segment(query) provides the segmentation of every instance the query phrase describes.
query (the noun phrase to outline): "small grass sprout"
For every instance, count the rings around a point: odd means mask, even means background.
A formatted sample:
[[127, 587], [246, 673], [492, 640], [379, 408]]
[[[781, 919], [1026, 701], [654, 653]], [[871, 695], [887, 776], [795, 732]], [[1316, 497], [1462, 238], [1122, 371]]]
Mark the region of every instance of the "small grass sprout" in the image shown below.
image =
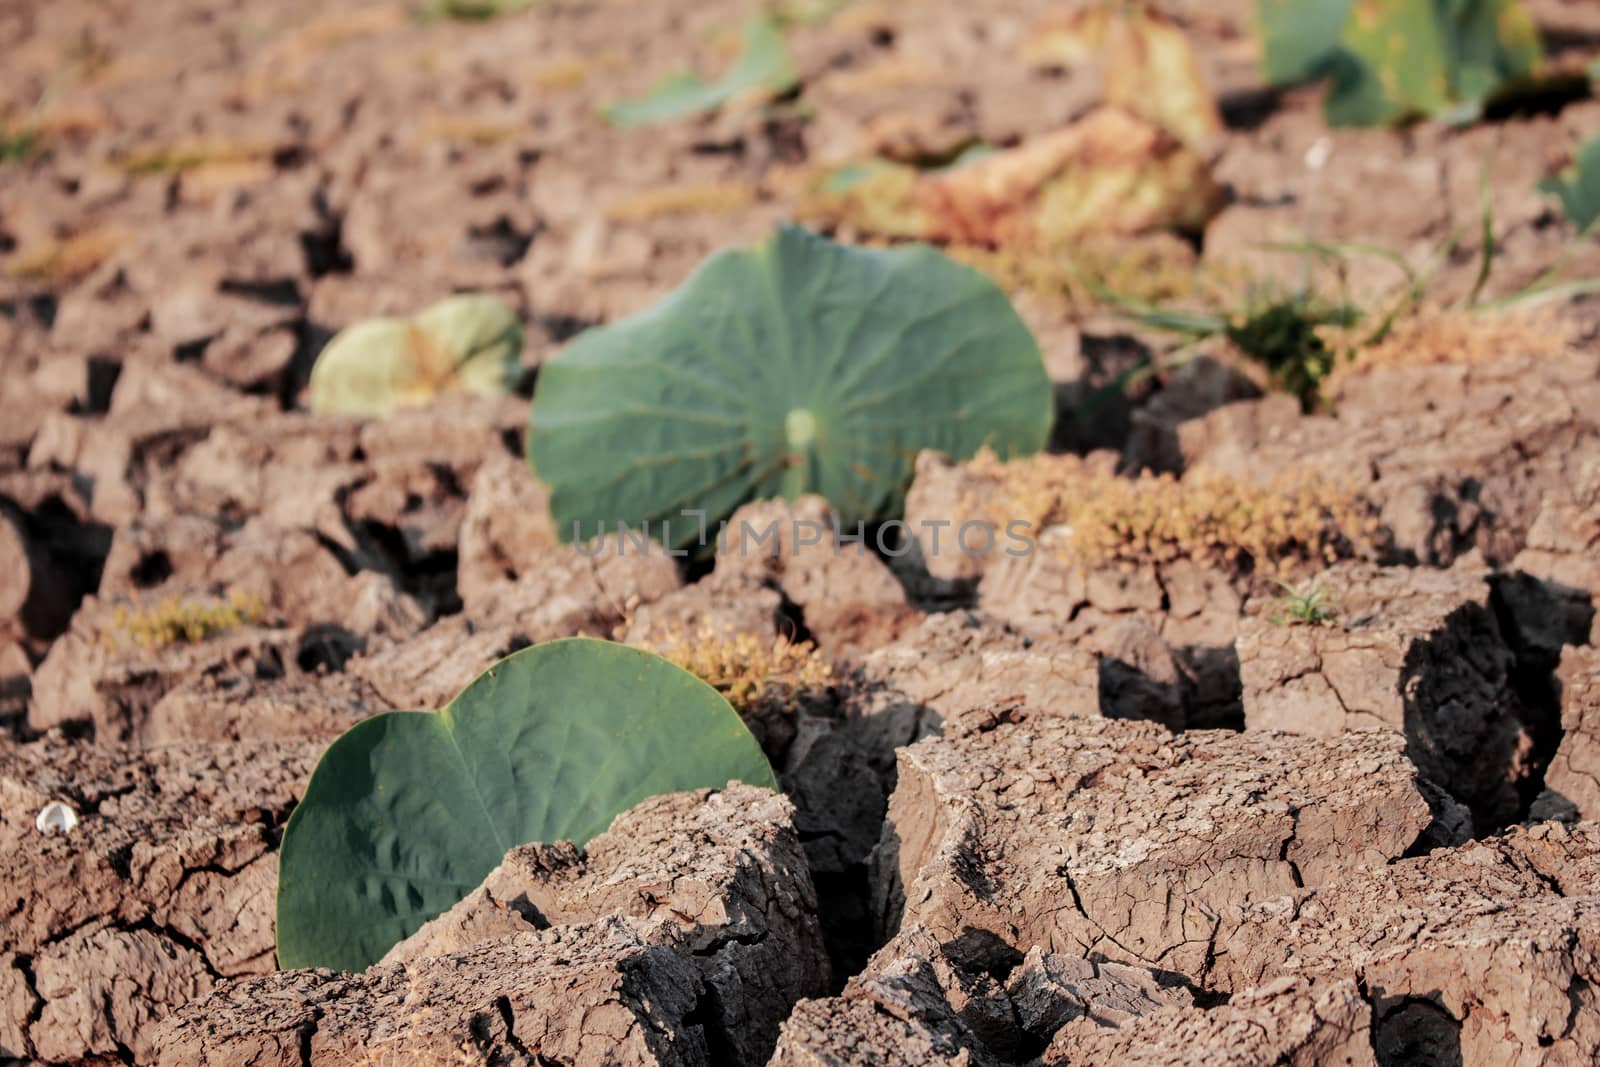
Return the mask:
[[1275, 610], [1267, 617], [1274, 626], [1304, 625], [1319, 626], [1331, 623], [1336, 616], [1337, 606], [1330, 594], [1313, 581], [1294, 584], [1278, 579], [1273, 579], [1284, 593], [1273, 601]]
[[0, 163], [14, 162], [23, 163], [31, 159], [42, 147], [41, 139], [36, 128], [26, 125], [11, 127], [0, 124]]

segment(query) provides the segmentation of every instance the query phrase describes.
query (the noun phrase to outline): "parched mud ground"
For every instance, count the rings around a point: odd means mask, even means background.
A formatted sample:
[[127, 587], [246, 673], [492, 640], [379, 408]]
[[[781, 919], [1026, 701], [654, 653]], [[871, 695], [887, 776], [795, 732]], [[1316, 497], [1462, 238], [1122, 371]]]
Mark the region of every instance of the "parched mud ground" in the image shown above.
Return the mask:
[[[1227, 362], [1204, 358], [1090, 411], [1084, 401], [1129, 368], [1151, 340], [1102, 310], [1031, 285], [1015, 292], [1057, 386], [1059, 456], [1017, 468], [921, 457], [907, 520], [1051, 512], [1074, 484], [1109, 499], [1142, 468], [1169, 474], [1167, 501], [1321, 475], [1344, 480], [1360, 530], [1284, 562], [1289, 579], [1316, 581], [1333, 618], [1295, 625], [1268, 570], [1213, 553], [1114, 551], [1092, 566], [1041, 547], [1027, 558], [812, 547], [686, 569], [659, 554], [589, 557], [559, 543], [521, 452], [528, 402], [454, 399], [371, 422], [309, 415], [302, 400], [312, 358], [339, 327], [472, 288], [500, 295], [523, 315], [532, 369], [581, 329], [647, 306], [714, 249], [754, 241], [798, 213], [814, 167], [868, 156], [939, 157], [974, 141], [1007, 146], [1062, 127], [1095, 103], [1095, 71], [1029, 70], [1016, 57], [1053, 3], [858, 2], [790, 33], [806, 108], [749, 109], [641, 130], [613, 130], [596, 115], [685, 65], [725, 64], [744, 4], [562, 0], [488, 22], [418, 22], [400, 5], [12, 0], [0, 7], [0, 118], [37, 124], [44, 152], [0, 166], [0, 1056], [50, 1064], [1420, 1064], [1600, 1063], [1600, 393], [1600, 304], [1573, 302], [1511, 328], [1475, 326], [1412, 360], [1406, 346], [1340, 382], [1334, 409], [1313, 415]], [[642, 642], [709, 623], [727, 633], [812, 640], [833, 663], [833, 683], [750, 715], [787, 795], [740, 787], [646, 801], [581, 853], [562, 843], [514, 849], [478, 891], [360, 975], [274, 970], [273, 903], [281, 830], [326, 742], [378, 710], [439, 707], [497, 657], [554, 636], [589, 634]], [[1169, 4], [1194, 40], [1229, 127], [1212, 160], [1228, 204], [1179, 258], [1222, 271], [1291, 269], [1264, 241], [1378, 241], [1415, 261], [1459, 232], [1429, 291], [1441, 301], [1469, 292], [1479, 269], [1480, 178], [1487, 174], [1498, 252], [1487, 295], [1515, 293], [1559, 260], [1570, 277], [1600, 274], [1600, 245], [1579, 244], [1536, 184], [1600, 131], [1600, 102], [1568, 99], [1459, 130], [1327, 131], [1316, 91], [1269, 92], [1258, 77], [1246, 2]], [[141, 611], [233, 598], [238, 618], [203, 640], [141, 641]], [[1600, 11], [1583, 0], [1543, 0], [1534, 7], [1558, 56], [1600, 51]], [[751, 506], [751, 520], [828, 517], [810, 500]], [[79, 815], [71, 834], [39, 834], [34, 817], [55, 800]], [[1362, 260], [1351, 284], [1376, 290], [1395, 281], [1382, 260]]]

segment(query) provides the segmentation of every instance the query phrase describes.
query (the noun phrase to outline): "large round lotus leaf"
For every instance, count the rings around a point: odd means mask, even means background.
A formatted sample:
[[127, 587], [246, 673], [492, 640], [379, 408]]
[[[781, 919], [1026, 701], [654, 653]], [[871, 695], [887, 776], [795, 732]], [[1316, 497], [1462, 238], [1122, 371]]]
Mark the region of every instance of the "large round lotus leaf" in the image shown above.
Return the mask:
[[925, 247], [880, 250], [841, 246], [797, 227], [786, 226], [756, 250], [722, 252], [702, 265], [682, 287], [646, 312], [583, 335], [540, 371], [532, 412], [527, 454], [551, 490], [551, 509], [562, 538], [585, 540], [624, 521], [661, 537], [661, 521], [671, 521], [670, 543], [681, 547], [699, 536], [697, 524], [680, 516], [683, 509], [703, 509], [712, 523], [753, 499], [821, 493], [847, 523], [898, 516], [917, 452], [930, 448], [963, 459], [987, 445], [1004, 458], [1038, 451], [1046, 442], [1053, 414], [1052, 390], [1036, 343], [1002, 291], [982, 275]]
[[652, 653], [592, 639], [553, 641], [512, 655], [491, 667], [440, 712], [389, 712], [364, 721], [343, 734], [323, 755], [285, 831], [279, 861], [277, 945], [280, 966], [361, 970], [475, 888], [511, 847], [528, 842], [588, 841], [622, 812], [653, 795], [703, 787], [723, 788], [731, 779], [776, 789], [771, 767], [737, 714], [717, 692], [694, 676]]
[[382, 416], [396, 409], [425, 403], [442, 392], [465, 391], [483, 395], [503, 394], [514, 388], [520, 374], [520, 356], [523, 340], [521, 324], [515, 313], [494, 298], [479, 294], [463, 294], [440, 301], [409, 320], [385, 318], [358, 323], [337, 334], [321, 352], [309, 378], [310, 408], [317, 413]]

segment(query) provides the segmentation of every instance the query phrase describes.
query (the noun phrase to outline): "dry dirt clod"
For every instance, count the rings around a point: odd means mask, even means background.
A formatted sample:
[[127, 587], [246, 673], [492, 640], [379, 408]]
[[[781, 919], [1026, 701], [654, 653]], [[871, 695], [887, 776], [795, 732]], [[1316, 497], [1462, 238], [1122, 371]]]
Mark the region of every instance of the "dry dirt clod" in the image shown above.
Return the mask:
[[1157, 1067], [1195, 1067], [1221, 1065], [1228, 1067], [1374, 1067], [1377, 1063], [1367, 1038], [1372, 1016], [1353, 981], [1315, 983], [1289, 978], [1238, 994], [1228, 1004], [1205, 1011], [1195, 1008], [1170, 1008], [1137, 1018], [1113, 1030], [1079, 1019], [1060, 1030], [1038, 1062], [1044, 1067], [1062, 1067], [1085, 1063], [1110, 1063]]
[[1535, 812], [1568, 812], [1589, 820], [1600, 818], [1600, 648], [1568, 648], [1562, 658], [1559, 673], [1562, 739], [1545, 776], [1546, 791], [1535, 804]]
[[1205, 970], [1215, 929], [1246, 903], [1325, 883], [1362, 867], [1390, 862], [1412, 848], [1436, 820], [1399, 736], [1361, 732], [1326, 739], [1203, 731], [1172, 735], [1154, 724], [1058, 717], [1018, 708], [1007, 721], [966, 737], [928, 739], [899, 751], [898, 780], [873, 862], [875, 906], [886, 930], [919, 922], [944, 942], [976, 930], [1021, 954], [1036, 944], [1062, 954], [1105, 957], [1197, 977]]
[[1251, 902], [1218, 929], [1208, 983], [1221, 990], [1236, 989], [1293, 975], [1357, 979], [1373, 1013], [1372, 1050], [1384, 1065], [1432, 1062], [1555, 1064], [1591, 1062], [1600, 1052], [1600, 990], [1594, 985], [1600, 954], [1600, 825], [1585, 823], [1569, 831], [1552, 824], [1351, 873], [1322, 887], [1309, 887], [1282, 898]]
[[[365, 974], [336, 978], [319, 971], [296, 971], [229, 986], [177, 1013], [158, 1039], [159, 1063], [235, 1063], [270, 1050], [263, 1062], [299, 1065], [300, 1034], [312, 1021], [311, 1062], [344, 1063], [377, 1050], [393, 1064], [433, 1064], [452, 1050], [477, 1047], [477, 1054], [521, 1063], [529, 1048], [558, 1063], [762, 1063], [770, 1056], [780, 1024], [796, 1001], [826, 990], [829, 971], [816, 920], [816, 901], [786, 798], [738, 784], [721, 793], [707, 790], [656, 797], [623, 814], [580, 855], [570, 844], [514, 848], [478, 889], [402, 943]], [[264, 1013], [252, 1007], [264, 1002], [282, 1008]]]
[[1545, 625], [1557, 624], [1567, 643], [1581, 643], [1587, 625], [1587, 644], [1600, 646], [1600, 612], [1596, 612], [1595, 595], [1600, 592], [1600, 456], [1580, 460], [1567, 485], [1545, 495], [1526, 537], [1526, 546], [1511, 564], [1516, 571], [1543, 580], [1545, 593], [1553, 593], [1565, 601], [1565, 609], [1551, 618], [1549, 611], [1539, 612]]
[[1241, 619], [1238, 646], [1246, 727], [1330, 737], [1348, 730], [1393, 730], [1405, 734], [1406, 750], [1424, 776], [1471, 809], [1479, 829], [1485, 832], [1518, 820], [1536, 771], [1534, 746], [1548, 724], [1539, 720], [1539, 709], [1524, 707], [1514, 686], [1518, 660], [1498, 624], [1489, 571], [1465, 559], [1449, 570], [1380, 567], [1356, 563], [1336, 564], [1313, 579], [1333, 617], [1319, 624], [1303, 625], [1281, 615], [1281, 605], [1269, 604]]
[[[1572, 458], [1592, 454], [1600, 437], [1600, 360], [1592, 350], [1577, 349], [1552, 359], [1512, 351], [1485, 363], [1418, 366], [1373, 371], [1348, 382], [1336, 416], [1293, 418], [1280, 397], [1242, 401], [1181, 425], [1178, 435], [1186, 469], [1218, 471], [1240, 478], [1263, 480], [1290, 469], [1315, 469], [1339, 478], [1358, 478], [1357, 490], [1376, 505], [1402, 559], [1444, 566], [1475, 548], [1492, 564], [1510, 563], [1527, 545], [1545, 500], [1571, 495]], [[1552, 512], [1539, 537], [1557, 539], [1556, 555], [1569, 557], [1576, 543], [1554, 529], [1560, 517]]]
[[612, 917], [593, 923], [526, 933], [478, 944], [458, 954], [376, 967], [361, 975], [340, 975], [327, 971], [292, 971], [222, 986], [215, 994], [172, 1014], [161, 1027], [151, 1062], [166, 1067], [227, 1067], [246, 1062], [266, 1067], [387, 1063], [398, 1067], [456, 1062], [535, 1063], [535, 1053], [546, 1062], [691, 1065], [708, 1062], [707, 1039], [691, 1017], [706, 992], [692, 963], [664, 946], [648, 944], [622, 919]]
[[[725, 593], [744, 588], [774, 588], [797, 610], [807, 632], [830, 655], [841, 656], [876, 647], [892, 639], [921, 616], [907, 604], [905, 592], [888, 567], [864, 543], [836, 541], [837, 517], [823, 497], [808, 495], [793, 501], [764, 501], [744, 506], [734, 513], [717, 545], [717, 561], [710, 581], [712, 590]], [[853, 536], [858, 532], [844, 527], [842, 536]]]
[[[140, 1062], [149, 1062], [151, 1027], [164, 1015], [209, 990], [220, 978], [269, 971], [273, 965], [273, 899], [277, 832], [318, 754], [315, 744], [261, 742], [246, 749], [186, 744], [139, 755], [47, 740], [0, 749], [0, 880], [13, 894], [0, 909], [0, 943], [6, 947], [0, 981], [0, 1045], [8, 1054], [60, 1063], [130, 1052]], [[69, 803], [79, 823], [70, 833], [40, 834], [34, 817], [47, 802]]]
[[140, 745], [155, 746], [188, 741], [216, 742], [300, 738], [330, 741], [360, 720], [393, 708], [374, 688], [357, 675], [347, 674], [301, 674], [272, 678], [204, 674], [175, 686], [151, 706], [135, 739]]

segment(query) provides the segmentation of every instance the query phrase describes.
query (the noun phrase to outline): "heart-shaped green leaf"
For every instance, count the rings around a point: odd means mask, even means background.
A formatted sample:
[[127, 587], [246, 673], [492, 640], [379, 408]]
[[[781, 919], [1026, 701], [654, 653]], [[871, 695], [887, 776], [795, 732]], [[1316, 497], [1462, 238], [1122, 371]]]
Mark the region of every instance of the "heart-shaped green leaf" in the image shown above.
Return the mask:
[[1558, 176], [1545, 179], [1539, 186], [1540, 191], [1559, 197], [1567, 218], [1583, 233], [1589, 233], [1600, 218], [1600, 137], [1585, 143], [1579, 150], [1572, 166]]
[[496, 299], [483, 294], [462, 294], [440, 301], [409, 320], [381, 318], [355, 324], [336, 335], [318, 357], [309, 381], [309, 403], [316, 413], [381, 416], [399, 408], [425, 403], [444, 392], [464, 391], [482, 395], [499, 395], [514, 390], [521, 373], [522, 326], [516, 314]]
[[750, 500], [817, 492], [827, 498], [845, 524], [898, 516], [917, 452], [927, 448], [965, 459], [987, 445], [1004, 458], [1038, 451], [1046, 442], [1053, 415], [1052, 389], [1036, 342], [1001, 290], [982, 275], [924, 246], [885, 250], [841, 246], [797, 227], [786, 226], [756, 250], [723, 252], [704, 263], [684, 285], [650, 310], [585, 334], [540, 370], [531, 419], [527, 453], [537, 473], [551, 486], [551, 510], [563, 538], [583, 541], [625, 522], [679, 548], [700, 532], [680, 512], [700, 508], [711, 525]]
[[605, 113], [610, 122], [621, 127], [631, 127], [685, 118], [718, 108], [745, 94], [781, 95], [794, 87], [799, 79], [781, 30], [772, 18], [758, 15], [746, 26], [742, 52], [732, 67], [717, 81], [707, 82], [690, 73], [671, 75], [646, 96], [638, 100], [611, 106]]
[[635, 648], [576, 637], [523, 650], [490, 667], [440, 712], [391, 712], [363, 721], [336, 740], [322, 757], [286, 829], [279, 859], [277, 942], [280, 967], [368, 968], [396, 944], [474, 889], [511, 847], [529, 842], [586, 841], [607, 828], [615, 816], [653, 795], [697, 788], [723, 788], [731, 779], [776, 789], [771, 767], [737, 714], [713, 688], [668, 661]]

